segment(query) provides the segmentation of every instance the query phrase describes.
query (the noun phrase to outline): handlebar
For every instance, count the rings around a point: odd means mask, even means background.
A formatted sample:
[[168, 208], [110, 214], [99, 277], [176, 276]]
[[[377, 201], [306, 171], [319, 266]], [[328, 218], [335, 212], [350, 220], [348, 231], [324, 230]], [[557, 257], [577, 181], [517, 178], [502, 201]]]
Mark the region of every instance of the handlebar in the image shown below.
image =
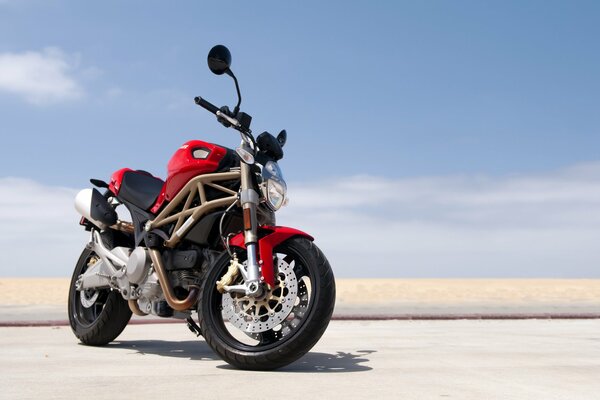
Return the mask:
[[219, 108], [206, 100], [199, 96], [194, 98], [194, 100], [196, 104], [202, 107], [212, 113], [216, 115], [219, 110]]
[[250, 142], [255, 143], [255, 141], [251, 134], [253, 134], [249, 127], [251, 120], [251, 116], [241, 112], [236, 115], [239, 119], [239, 120], [229, 115], [216, 106], [199, 96], [194, 98], [195, 103], [217, 116], [217, 120], [227, 127], [231, 127], [241, 133], [243, 138], [245, 137], [249, 137]]

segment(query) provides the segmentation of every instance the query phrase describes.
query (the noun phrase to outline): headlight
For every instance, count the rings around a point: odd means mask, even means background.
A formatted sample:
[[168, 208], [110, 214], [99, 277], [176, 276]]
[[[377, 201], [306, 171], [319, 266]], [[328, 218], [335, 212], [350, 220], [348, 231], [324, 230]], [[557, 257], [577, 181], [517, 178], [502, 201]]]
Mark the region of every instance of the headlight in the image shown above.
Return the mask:
[[267, 194], [266, 197], [268, 205], [275, 211], [279, 209], [283, 205], [285, 198], [287, 188], [284, 181], [278, 182], [274, 180], [267, 180], [266, 190]]
[[277, 211], [284, 204], [287, 190], [287, 185], [283, 179], [281, 171], [277, 163], [269, 160], [263, 168], [262, 173], [263, 184], [262, 186], [263, 194], [266, 200], [267, 205], [274, 211]]

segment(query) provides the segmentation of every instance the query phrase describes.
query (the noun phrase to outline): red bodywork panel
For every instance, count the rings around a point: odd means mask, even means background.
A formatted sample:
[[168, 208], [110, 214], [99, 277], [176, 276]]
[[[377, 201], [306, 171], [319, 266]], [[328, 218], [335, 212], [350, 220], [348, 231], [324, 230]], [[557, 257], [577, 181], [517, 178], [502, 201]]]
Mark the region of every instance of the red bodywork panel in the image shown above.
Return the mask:
[[133, 171], [132, 169], [128, 168], [123, 168], [114, 172], [111, 176], [109, 184], [109, 189], [113, 194], [118, 195], [124, 174], [129, 171]]
[[215, 172], [218, 168], [219, 164], [227, 153], [227, 149], [217, 145], [198, 140], [192, 140], [187, 142], [178, 149], [171, 158], [167, 168], [168, 174], [166, 183], [151, 210], [152, 213], [157, 213], [165, 201], [171, 201], [179, 192], [193, 177], [204, 174]]
[[[264, 281], [272, 287], [276, 286], [275, 285], [273, 262], [273, 249], [278, 245], [290, 238], [296, 236], [302, 236], [312, 241], [315, 239], [306, 233], [293, 228], [277, 226], [276, 227], [268, 226], [260, 226], [258, 229], [259, 237], [261, 237], [258, 242], [258, 251], [259, 261], [261, 265], [261, 273]], [[244, 238], [243, 232], [230, 239], [230, 244], [235, 247], [246, 248]]]
[[[109, 184], [109, 189], [113, 194], [118, 195], [121, 187], [124, 174], [128, 172], [141, 173], [151, 175], [148, 173], [143, 171], [139, 171], [133, 170], [129, 168], [123, 168], [114, 172], [111, 176]], [[165, 188], [164, 185], [161, 192], [161, 196], [165, 189]], [[155, 176], [153, 177], [161, 179]], [[160, 200], [160, 195], [159, 198]]]
[[[166, 201], [171, 201], [179, 192], [193, 177], [204, 174], [213, 173], [218, 169], [219, 165], [227, 153], [227, 149], [217, 145], [198, 140], [191, 140], [182, 145], [174, 154], [170, 160], [167, 168], [168, 174], [167, 179], [155, 203], [149, 211], [156, 215]], [[111, 176], [109, 186], [109, 190], [116, 195], [119, 193], [124, 173], [131, 171], [136, 172], [129, 168], [123, 168], [114, 172]]]

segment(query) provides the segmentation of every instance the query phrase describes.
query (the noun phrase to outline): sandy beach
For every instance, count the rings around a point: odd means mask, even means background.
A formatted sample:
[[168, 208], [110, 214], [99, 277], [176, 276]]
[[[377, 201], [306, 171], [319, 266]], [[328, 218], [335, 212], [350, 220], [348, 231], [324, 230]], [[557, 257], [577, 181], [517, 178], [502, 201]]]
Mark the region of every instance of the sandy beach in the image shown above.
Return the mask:
[[[594, 279], [336, 279], [337, 303], [343, 305], [363, 305], [372, 304], [383, 305], [394, 302], [441, 304], [464, 303], [486, 303], [491, 302], [521, 304], [559, 302], [600, 304], [600, 279]], [[66, 304], [69, 282], [69, 278], [0, 278], [0, 305], [53, 305]]]
[[[600, 314], [600, 280], [595, 279], [338, 279], [336, 307], [336, 316], [369, 315], [417, 316], [424, 315], [514, 315], [537, 314], [569, 315]], [[65, 312], [69, 282], [69, 278], [0, 278], [0, 320], [27, 319], [61, 319], [65, 317]]]

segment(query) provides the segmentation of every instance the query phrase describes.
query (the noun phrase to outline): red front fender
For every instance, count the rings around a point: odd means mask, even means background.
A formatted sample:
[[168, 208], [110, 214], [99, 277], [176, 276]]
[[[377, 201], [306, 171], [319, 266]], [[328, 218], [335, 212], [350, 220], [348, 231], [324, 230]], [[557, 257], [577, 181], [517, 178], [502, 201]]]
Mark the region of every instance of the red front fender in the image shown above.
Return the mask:
[[[306, 233], [293, 228], [278, 226], [260, 226], [258, 229], [259, 242], [258, 240], [258, 255], [260, 260], [262, 277], [266, 283], [273, 287], [275, 282], [273, 263], [273, 248], [290, 238], [296, 236], [302, 236], [312, 241], [315, 239]], [[230, 245], [245, 249], [244, 236], [243, 232], [230, 239]]]

